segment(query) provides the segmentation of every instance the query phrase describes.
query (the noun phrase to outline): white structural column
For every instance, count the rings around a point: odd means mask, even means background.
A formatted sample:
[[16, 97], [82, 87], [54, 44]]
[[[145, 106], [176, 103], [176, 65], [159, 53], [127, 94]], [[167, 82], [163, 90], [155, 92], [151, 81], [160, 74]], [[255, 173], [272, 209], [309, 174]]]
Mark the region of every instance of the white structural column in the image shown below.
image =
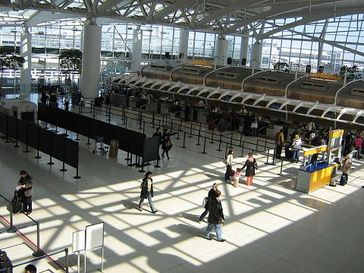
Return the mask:
[[262, 53], [262, 43], [259, 41], [258, 41], [254, 43], [252, 47], [252, 52], [250, 64], [250, 67], [254, 69], [260, 69], [261, 65]]
[[101, 42], [101, 27], [91, 23], [92, 24], [85, 24], [83, 30], [83, 50], [82, 63], [81, 86], [81, 94], [86, 98], [96, 98], [98, 95], [98, 88], [100, 72], [100, 64]]
[[131, 70], [134, 71], [139, 71], [141, 67], [142, 49], [142, 31], [138, 26], [138, 28], [133, 30], [133, 34], [132, 53], [132, 61]]
[[226, 65], [227, 53], [227, 42], [225, 35], [221, 34], [219, 34], [217, 38], [216, 44], [215, 55], [215, 65], [219, 66], [223, 66]]
[[243, 34], [243, 36], [241, 38], [240, 58], [240, 64], [242, 64], [242, 60], [245, 59], [245, 63], [247, 61], [248, 53], [249, 35], [248, 31], [244, 31]]
[[187, 61], [188, 47], [189, 31], [181, 28], [180, 31], [180, 35], [179, 50], [181, 63], [185, 63]]
[[32, 49], [31, 34], [28, 29], [28, 27], [25, 27], [25, 31], [21, 35], [21, 37], [20, 52], [25, 61], [21, 70], [20, 92], [22, 96], [26, 96], [30, 94], [31, 88], [31, 65]]

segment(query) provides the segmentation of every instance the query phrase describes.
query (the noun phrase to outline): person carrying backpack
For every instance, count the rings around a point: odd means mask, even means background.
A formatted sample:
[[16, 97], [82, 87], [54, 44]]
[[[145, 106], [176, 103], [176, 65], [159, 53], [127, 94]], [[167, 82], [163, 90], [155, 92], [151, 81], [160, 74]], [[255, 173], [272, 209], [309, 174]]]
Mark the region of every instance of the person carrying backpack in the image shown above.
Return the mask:
[[151, 176], [152, 174], [152, 172], [148, 171], [145, 174], [145, 175], [140, 186], [141, 190], [140, 197], [140, 199], [138, 207], [139, 211], [142, 211], [142, 206], [145, 198], [146, 199], [147, 197], [151, 210], [151, 212], [155, 214], [155, 213], [159, 212], [158, 211], [154, 206], [152, 199], [153, 195], [153, 180]]
[[23, 205], [23, 212], [27, 214], [33, 213], [32, 212], [32, 205], [33, 185], [32, 178], [28, 173], [27, 171], [21, 169], [20, 174], [20, 178], [19, 180], [17, 189], [21, 198]]

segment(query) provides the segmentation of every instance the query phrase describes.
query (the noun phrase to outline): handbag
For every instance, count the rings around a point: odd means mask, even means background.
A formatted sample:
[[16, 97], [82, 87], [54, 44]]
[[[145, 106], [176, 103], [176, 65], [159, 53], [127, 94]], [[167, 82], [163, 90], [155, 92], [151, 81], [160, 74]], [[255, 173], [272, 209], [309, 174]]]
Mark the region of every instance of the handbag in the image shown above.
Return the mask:
[[208, 197], [204, 197], [203, 201], [202, 202], [202, 207], [205, 207], [208, 201]]

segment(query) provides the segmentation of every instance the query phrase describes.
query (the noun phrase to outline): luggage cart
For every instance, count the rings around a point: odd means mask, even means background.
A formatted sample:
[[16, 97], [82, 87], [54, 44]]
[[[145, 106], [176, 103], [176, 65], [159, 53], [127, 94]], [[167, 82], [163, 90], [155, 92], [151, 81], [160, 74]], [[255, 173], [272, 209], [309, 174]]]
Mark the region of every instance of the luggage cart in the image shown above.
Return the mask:
[[99, 153], [101, 154], [99, 155], [106, 155], [108, 152], [108, 148], [105, 144], [104, 146], [104, 138], [101, 136], [96, 136], [95, 139], [95, 143], [93, 152], [94, 154]]

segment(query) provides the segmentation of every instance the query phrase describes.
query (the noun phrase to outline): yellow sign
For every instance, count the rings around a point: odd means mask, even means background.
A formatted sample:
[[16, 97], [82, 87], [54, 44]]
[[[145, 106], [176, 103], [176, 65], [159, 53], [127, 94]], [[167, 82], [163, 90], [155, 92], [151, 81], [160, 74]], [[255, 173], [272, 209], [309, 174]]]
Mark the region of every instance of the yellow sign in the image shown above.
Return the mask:
[[319, 153], [326, 152], [327, 150], [327, 146], [325, 145], [321, 146], [320, 146], [304, 150], [303, 154], [304, 156], [308, 156]]
[[310, 77], [312, 78], [328, 80], [332, 80], [336, 81], [341, 80], [341, 76], [340, 78], [339, 76], [334, 74], [318, 73], [310, 73]]
[[343, 136], [344, 132], [344, 130], [343, 130], [337, 129], [339, 130], [333, 130], [329, 132], [329, 137], [332, 138], [338, 138]]
[[213, 67], [213, 62], [208, 60], [200, 59], [196, 59], [198, 60], [193, 60], [192, 63], [194, 65], [204, 66]]

